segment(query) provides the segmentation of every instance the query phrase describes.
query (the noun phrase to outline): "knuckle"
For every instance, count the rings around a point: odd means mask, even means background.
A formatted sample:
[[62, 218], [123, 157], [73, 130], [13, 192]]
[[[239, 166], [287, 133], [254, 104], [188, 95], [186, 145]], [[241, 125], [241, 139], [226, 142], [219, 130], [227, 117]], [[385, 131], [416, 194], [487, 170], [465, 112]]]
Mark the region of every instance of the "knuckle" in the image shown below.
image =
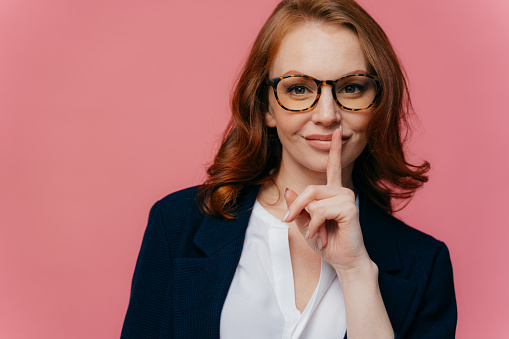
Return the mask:
[[318, 202], [315, 201], [308, 204], [308, 208], [309, 212], [314, 216], [312, 217], [320, 217], [324, 215], [325, 215], [327, 208]]
[[352, 218], [357, 215], [357, 209], [355, 204], [346, 204], [342, 209], [342, 214], [346, 217], [350, 217]]
[[325, 215], [327, 208], [324, 206], [317, 206], [315, 210], [315, 214], [320, 217], [323, 217]]
[[355, 194], [353, 190], [349, 188], [343, 187], [341, 189], [342, 193], [349, 197], [351, 197], [355, 198]]
[[351, 198], [355, 199], [355, 192], [353, 190], [349, 189], [347, 189], [348, 193], [348, 194]]
[[311, 195], [315, 195], [316, 194], [318, 190], [318, 186], [316, 185], [309, 185], [307, 188], [309, 192]]
[[322, 207], [317, 207], [313, 213], [312, 215], [313, 225], [315, 225], [317, 227], [321, 225], [325, 220], [325, 213], [326, 209]]

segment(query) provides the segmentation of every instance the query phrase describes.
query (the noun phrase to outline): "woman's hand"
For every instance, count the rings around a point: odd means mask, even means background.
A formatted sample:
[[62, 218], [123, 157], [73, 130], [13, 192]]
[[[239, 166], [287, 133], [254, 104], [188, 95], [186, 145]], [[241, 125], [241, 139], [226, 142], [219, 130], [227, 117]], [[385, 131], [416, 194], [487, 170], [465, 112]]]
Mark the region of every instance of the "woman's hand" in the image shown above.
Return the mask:
[[341, 165], [341, 151], [342, 147], [340, 131], [336, 130], [333, 134], [329, 154], [327, 168], [327, 185], [307, 186], [299, 196], [292, 190], [286, 190], [285, 194], [288, 210], [283, 218], [284, 222], [295, 222], [310, 246], [326, 260], [336, 271], [343, 291], [346, 315], [346, 320], [349, 338], [394, 338], [394, 334], [378, 285], [378, 267], [371, 261], [364, 245], [355, 199], [354, 191], [342, 186]]
[[342, 148], [341, 131], [338, 129], [333, 132], [327, 167], [327, 185], [310, 185], [299, 195], [289, 189], [284, 194], [288, 208], [287, 212], [283, 218], [283, 222], [290, 222], [295, 221], [300, 231], [305, 237], [309, 245], [340, 273], [349, 271], [367, 264], [371, 264], [370, 260], [364, 245], [355, 199], [355, 195], [352, 190], [342, 186], [341, 165], [341, 152]]

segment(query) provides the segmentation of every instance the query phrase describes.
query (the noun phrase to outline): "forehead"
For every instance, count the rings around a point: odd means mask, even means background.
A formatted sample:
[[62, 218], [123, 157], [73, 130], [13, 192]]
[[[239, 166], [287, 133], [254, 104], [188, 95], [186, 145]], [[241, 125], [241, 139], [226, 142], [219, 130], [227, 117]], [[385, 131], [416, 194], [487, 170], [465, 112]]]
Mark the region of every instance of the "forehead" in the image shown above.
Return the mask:
[[300, 73], [309, 75], [322, 80], [332, 80], [355, 71], [367, 71], [367, 65], [357, 35], [350, 29], [344, 26], [334, 26], [329, 24], [311, 23], [303, 23], [291, 30], [284, 36], [270, 72], [270, 77], [275, 77], [290, 74]]

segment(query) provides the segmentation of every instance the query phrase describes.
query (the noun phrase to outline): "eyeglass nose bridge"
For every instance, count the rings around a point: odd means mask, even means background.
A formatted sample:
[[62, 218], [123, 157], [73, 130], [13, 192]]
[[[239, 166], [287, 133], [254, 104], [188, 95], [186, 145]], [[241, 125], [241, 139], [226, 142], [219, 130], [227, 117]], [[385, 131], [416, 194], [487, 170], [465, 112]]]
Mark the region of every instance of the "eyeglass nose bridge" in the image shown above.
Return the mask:
[[330, 85], [332, 89], [331, 91], [333, 96], [334, 101], [341, 107], [343, 107], [339, 102], [336, 95], [335, 87], [337, 83], [340, 79], [336, 80], [325, 80], [311, 79], [316, 83], [317, 87], [317, 95], [315, 100], [312, 105], [307, 109], [311, 109], [314, 108], [317, 104], [321, 96], [321, 94], [322, 86], [326, 85]]

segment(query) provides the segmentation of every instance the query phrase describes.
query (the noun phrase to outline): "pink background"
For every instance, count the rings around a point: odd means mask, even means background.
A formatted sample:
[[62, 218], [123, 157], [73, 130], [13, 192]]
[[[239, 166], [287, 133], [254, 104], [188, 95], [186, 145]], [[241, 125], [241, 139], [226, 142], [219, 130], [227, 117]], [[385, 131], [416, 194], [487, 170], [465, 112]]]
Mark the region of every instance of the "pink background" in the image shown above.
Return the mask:
[[[129, 298], [130, 282], [150, 207], [156, 200], [173, 191], [200, 182], [228, 117], [228, 98], [234, 79], [255, 35], [276, 4], [275, 0], [168, 1], [84, 0], [2, 0], [0, 4], [0, 338], [118, 338]], [[363, 4], [387, 32], [405, 65], [420, 122], [412, 144], [414, 159], [427, 159], [432, 163], [431, 180], [400, 216], [412, 225], [446, 242], [452, 255], [459, 310], [458, 338], [506, 338], [509, 331], [509, 204], [508, 115], [509, 79], [509, 2], [502, 0], [445, 1], [361, 0]]]

